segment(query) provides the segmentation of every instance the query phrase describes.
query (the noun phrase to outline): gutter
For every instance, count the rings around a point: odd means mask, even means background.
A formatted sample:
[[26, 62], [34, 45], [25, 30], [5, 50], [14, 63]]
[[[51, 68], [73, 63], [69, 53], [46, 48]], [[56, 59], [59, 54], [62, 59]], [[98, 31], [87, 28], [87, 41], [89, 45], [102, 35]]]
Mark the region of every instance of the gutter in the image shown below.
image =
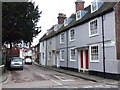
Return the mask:
[[69, 35], [68, 31], [69, 33], [68, 29], [66, 32], [66, 36], [67, 46], [67, 70], [68, 68], [68, 33]]

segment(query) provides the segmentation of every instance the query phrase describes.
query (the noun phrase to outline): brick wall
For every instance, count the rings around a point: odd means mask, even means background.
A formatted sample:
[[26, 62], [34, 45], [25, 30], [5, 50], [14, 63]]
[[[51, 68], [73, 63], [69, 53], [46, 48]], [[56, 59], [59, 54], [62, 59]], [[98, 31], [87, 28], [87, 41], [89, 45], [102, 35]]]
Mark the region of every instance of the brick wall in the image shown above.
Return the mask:
[[83, 10], [84, 8], [84, 2], [75, 2], [76, 6], [76, 12], [80, 10]]
[[[20, 51], [20, 49], [18, 47], [14, 46], [13, 46], [11, 50], [11, 56], [14, 57], [19, 57]], [[10, 57], [10, 52], [9, 50], [8, 57]]]
[[120, 0], [115, 6], [115, 16], [116, 30], [116, 46], [117, 56], [117, 60], [120, 60]]
[[66, 19], [66, 14], [62, 13], [59, 13], [57, 19], [58, 17], [58, 24], [63, 24], [65, 19]]

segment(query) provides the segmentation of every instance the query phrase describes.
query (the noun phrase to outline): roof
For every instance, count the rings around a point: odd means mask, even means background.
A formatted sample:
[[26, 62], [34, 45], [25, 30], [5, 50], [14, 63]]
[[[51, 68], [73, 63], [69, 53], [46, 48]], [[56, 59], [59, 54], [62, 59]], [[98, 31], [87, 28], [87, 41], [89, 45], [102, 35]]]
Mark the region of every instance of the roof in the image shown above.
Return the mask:
[[83, 10], [86, 10], [87, 12], [80, 20], [76, 21], [76, 15], [74, 14], [71, 15], [70, 18], [72, 17], [73, 19], [68, 25], [64, 27], [64, 25], [63, 25], [56, 31], [53, 30], [52, 32], [42, 38], [42, 40], [45, 40], [59, 34], [67, 30], [69, 30], [69, 29], [77, 26], [85, 23], [92, 19], [93, 19], [100, 16], [108, 13], [113, 11], [114, 9], [115, 4], [116, 6], [116, 2], [104, 2], [102, 6], [96, 11], [92, 13], [91, 12], [91, 5], [90, 5]]
[[45, 33], [40, 39], [39, 41], [43, 41], [45, 39], [46, 35]]

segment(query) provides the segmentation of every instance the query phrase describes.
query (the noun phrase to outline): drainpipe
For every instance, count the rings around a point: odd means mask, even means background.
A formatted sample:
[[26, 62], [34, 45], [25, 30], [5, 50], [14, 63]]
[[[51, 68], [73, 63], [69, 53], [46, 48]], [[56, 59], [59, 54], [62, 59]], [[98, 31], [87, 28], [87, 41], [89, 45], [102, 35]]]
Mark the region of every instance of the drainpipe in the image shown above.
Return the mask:
[[68, 68], [68, 33], [69, 35], [68, 31], [66, 31], [66, 35], [67, 47], [67, 70]]
[[47, 52], [47, 39], [46, 42], [46, 67], [47, 65], [47, 55], [48, 57]]
[[104, 36], [105, 38], [104, 31], [104, 22], [105, 18], [103, 14], [102, 17], [102, 38], [103, 50], [103, 74], [105, 79], [105, 39]]

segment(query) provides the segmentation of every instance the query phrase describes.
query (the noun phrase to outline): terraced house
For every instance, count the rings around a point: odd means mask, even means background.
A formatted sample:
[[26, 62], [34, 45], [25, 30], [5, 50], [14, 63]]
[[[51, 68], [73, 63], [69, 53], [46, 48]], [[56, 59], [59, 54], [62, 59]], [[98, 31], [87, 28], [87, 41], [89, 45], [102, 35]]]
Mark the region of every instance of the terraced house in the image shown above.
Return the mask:
[[39, 58], [39, 64], [44, 65], [45, 67], [46, 63], [46, 40], [43, 39], [47, 36], [46, 35], [45, 33], [42, 38], [40, 40], [40, 53], [39, 51], [40, 55], [39, 54], [40, 58], [39, 56], [40, 60]]
[[[61, 68], [65, 68], [82, 72], [84, 73], [87, 72], [90, 74], [101, 76], [106, 76], [104, 77], [118, 79], [120, 75], [120, 51], [119, 47], [120, 43], [120, 37], [119, 39], [120, 33], [120, 1], [116, 2], [106, 2], [98, 0], [93, 1], [88, 7], [84, 8], [84, 1], [78, 0], [75, 3], [76, 9], [76, 13], [71, 15], [69, 18], [63, 18], [62, 21], [65, 20], [62, 24], [58, 26], [57, 30], [51, 30], [51, 32], [43, 38], [48, 38], [46, 39], [49, 40], [54, 37], [54, 41], [51, 43], [54, 43], [54, 49], [52, 50], [46, 50], [47, 56], [47, 57], [51, 57], [51, 59], [55, 63], [50, 66], [54, 65]], [[48, 49], [48, 45], [46, 43], [46, 49]], [[53, 54], [53, 50], [54, 52], [56, 54]], [[51, 51], [51, 55], [49, 52]], [[47, 40], [45, 39], [42, 41]]]

